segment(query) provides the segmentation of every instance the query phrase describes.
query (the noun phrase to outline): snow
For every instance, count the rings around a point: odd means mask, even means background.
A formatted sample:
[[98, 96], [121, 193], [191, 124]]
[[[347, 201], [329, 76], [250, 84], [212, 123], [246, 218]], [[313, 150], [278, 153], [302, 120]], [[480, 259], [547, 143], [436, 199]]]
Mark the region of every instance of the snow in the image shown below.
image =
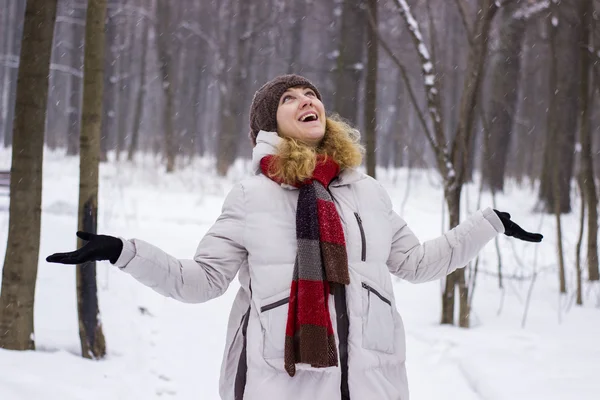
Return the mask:
[[[411, 12], [410, 7], [405, 0], [395, 0], [396, 3], [401, 10], [404, 15], [409, 28], [415, 35], [419, 42], [423, 41], [422, 35], [421, 35], [418, 23], [414, 17], [413, 17]], [[425, 58], [429, 58], [428, 56]]]
[[521, 8], [514, 13], [513, 16], [514, 19], [522, 19], [526, 20], [530, 18], [536, 14], [550, 7], [550, 2], [547, 0], [542, 0], [532, 5], [528, 4]]
[[[508, 181], [506, 194], [496, 196], [497, 208], [508, 212], [525, 229], [545, 234], [542, 244], [530, 244], [500, 235], [505, 290], [497, 288], [497, 254], [492, 242], [480, 252], [479, 272], [474, 294], [470, 330], [439, 325], [441, 281], [417, 285], [394, 279], [396, 301], [407, 331], [407, 364], [412, 400], [441, 399], [503, 399], [597, 400], [600, 386], [597, 374], [600, 367], [600, 286], [584, 283], [584, 307], [574, 305], [574, 250], [578, 234], [578, 212], [562, 217], [569, 295], [558, 296], [554, 217], [532, 213], [537, 193]], [[204, 304], [184, 304], [162, 297], [106, 262], [98, 264], [99, 303], [108, 353], [103, 361], [81, 359], [76, 314], [75, 271], [72, 266], [45, 263], [46, 255], [75, 248], [79, 161], [60, 152], [45, 151], [40, 258], [36, 290], [35, 331], [37, 351], [20, 352], [0, 350], [0, 400], [57, 399], [218, 399], [218, 379], [229, 309], [239, 284], [235, 280], [224, 296]], [[100, 171], [99, 233], [144, 239], [181, 258], [191, 258], [200, 238], [218, 216], [226, 192], [247, 173], [247, 163], [238, 163], [227, 179], [215, 178], [211, 160], [198, 160], [168, 176], [158, 160], [148, 157], [134, 164], [126, 162], [103, 164]], [[443, 194], [435, 171], [379, 170], [378, 178], [391, 194], [396, 209], [400, 211], [407, 186], [410, 191], [403, 215], [410, 227], [423, 240], [436, 237], [447, 223], [447, 211], [442, 212]], [[0, 256], [4, 256], [8, 226], [8, 197], [0, 196]], [[478, 185], [468, 185], [463, 189], [462, 217], [476, 210]], [[522, 323], [533, 272], [537, 274], [524, 327]], [[0, 170], [10, 166], [10, 153], [0, 149]], [[492, 205], [490, 195], [482, 194], [481, 206]], [[579, 199], [574, 195], [574, 209], [579, 210]]]
[[417, 50], [419, 54], [424, 80], [424, 84], [428, 102], [430, 115], [433, 120], [435, 125], [439, 125], [441, 121], [439, 106], [439, 101], [437, 98], [438, 91], [436, 87], [435, 73], [428, 48], [424, 42], [418, 23], [412, 14], [410, 7], [405, 0], [394, 0], [402, 16], [406, 22], [416, 44]]
[[435, 76], [431, 74], [427, 74], [429, 75], [425, 75], [424, 79], [425, 81], [425, 85], [429, 86], [433, 86], [435, 82]]

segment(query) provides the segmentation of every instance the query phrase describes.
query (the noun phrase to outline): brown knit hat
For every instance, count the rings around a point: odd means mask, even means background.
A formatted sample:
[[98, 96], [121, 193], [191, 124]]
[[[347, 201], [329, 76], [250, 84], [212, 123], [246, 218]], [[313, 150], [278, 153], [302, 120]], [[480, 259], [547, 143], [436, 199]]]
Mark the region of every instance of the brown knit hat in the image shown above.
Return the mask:
[[287, 89], [294, 87], [306, 87], [312, 89], [315, 93], [318, 99], [321, 100], [321, 95], [315, 86], [307, 79], [301, 76], [293, 74], [279, 76], [266, 83], [255, 93], [250, 110], [250, 137], [254, 147], [256, 144], [256, 138], [260, 130], [275, 132], [277, 129], [277, 121], [276, 116], [280, 98]]

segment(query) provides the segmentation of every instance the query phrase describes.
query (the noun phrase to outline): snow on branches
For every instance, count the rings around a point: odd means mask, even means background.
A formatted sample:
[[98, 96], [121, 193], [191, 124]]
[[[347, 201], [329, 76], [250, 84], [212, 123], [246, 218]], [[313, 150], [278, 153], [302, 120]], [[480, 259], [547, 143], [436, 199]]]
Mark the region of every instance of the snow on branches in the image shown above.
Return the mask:
[[543, 0], [537, 2], [533, 4], [529, 4], [519, 9], [513, 14], [513, 18], [519, 20], [526, 20], [538, 14], [538, 13], [547, 9], [550, 7], [550, 0]]
[[445, 179], [452, 179], [455, 175], [454, 168], [449, 156], [449, 151], [447, 147], [441, 115], [441, 104], [439, 96], [438, 83], [434, 66], [429, 50], [424, 40], [418, 23], [414, 17], [409, 6], [405, 0], [394, 0], [394, 1], [407, 25], [416, 48], [421, 64], [421, 68], [423, 76], [423, 83], [426, 95], [428, 110], [434, 127], [435, 137], [428, 137], [438, 158], [438, 166]]

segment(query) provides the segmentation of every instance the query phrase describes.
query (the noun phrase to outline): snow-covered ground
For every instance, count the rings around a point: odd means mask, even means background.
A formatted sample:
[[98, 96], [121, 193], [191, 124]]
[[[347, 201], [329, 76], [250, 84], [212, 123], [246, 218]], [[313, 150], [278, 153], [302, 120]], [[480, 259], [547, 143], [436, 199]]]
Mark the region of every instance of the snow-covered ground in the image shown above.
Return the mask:
[[[574, 304], [575, 260], [574, 251], [578, 233], [578, 212], [562, 217], [566, 253], [568, 296], [558, 296], [554, 217], [532, 213], [537, 192], [508, 183], [507, 193], [496, 198], [496, 208], [511, 212], [514, 220], [527, 230], [542, 232], [546, 236], [539, 246], [500, 236], [498, 240], [503, 262], [504, 289], [498, 288], [496, 247], [492, 241], [481, 253], [469, 330], [439, 325], [441, 281], [417, 285], [396, 280], [397, 305], [406, 321], [408, 368], [412, 399], [544, 399], [600, 399], [600, 286], [585, 283], [583, 308]], [[35, 314], [36, 352], [0, 351], [0, 400], [61, 399], [218, 399], [218, 377], [229, 308], [238, 285], [235, 281], [225, 295], [206, 304], [186, 305], [158, 295], [107, 263], [98, 264], [100, 309], [109, 353], [103, 361], [91, 361], [80, 358], [76, 311], [75, 270], [70, 266], [45, 263], [47, 254], [75, 249], [77, 221], [78, 160], [48, 150], [45, 155], [42, 215], [42, 231]], [[170, 176], [162, 172], [161, 162], [147, 158], [134, 164], [123, 162], [101, 166], [98, 232], [149, 241], [179, 258], [191, 258], [201, 237], [218, 215], [224, 197], [230, 187], [246, 173], [240, 163], [228, 179], [215, 178], [209, 161], [194, 161]], [[439, 235], [443, 228], [442, 193], [435, 172], [402, 171], [390, 173], [381, 170], [379, 178], [388, 189], [398, 209], [422, 241]], [[0, 258], [4, 256], [8, 226], [8, 198], [0, 195]], [[463, 215], [475, 211], [479, 199], [476, 184], [463, 191]], [[10, 152], [0, 149], [0, 169], [10, 166]], [[481, 207], [493, 204], [485, 193], [481, 199]], [[578, 210], [579, 198], [574, 196], [574, 208]], [[530, 292], [527, 319], [523, 320]]]

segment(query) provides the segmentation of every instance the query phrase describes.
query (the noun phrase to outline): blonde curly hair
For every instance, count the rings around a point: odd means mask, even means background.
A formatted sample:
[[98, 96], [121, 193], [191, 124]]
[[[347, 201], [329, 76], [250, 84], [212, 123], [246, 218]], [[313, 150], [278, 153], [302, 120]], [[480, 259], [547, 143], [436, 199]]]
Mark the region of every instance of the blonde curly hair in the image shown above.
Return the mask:
[[316, 155], [324, 155], [333, 159], [339, 166], [341, 171], [347, 168], [353, 168], [361, 165], [364, 152], [364, 147], [360, 144], [360, 133], [336, 114], [327, 117], [324, 137], [317, 147], [308, 146], [293, 138], [282, 136], [282, 142], [278, 147], [275, 160], [270, 164], [269, 175], [280, 182], [292, 185], [312, 177], [316, 162]]

